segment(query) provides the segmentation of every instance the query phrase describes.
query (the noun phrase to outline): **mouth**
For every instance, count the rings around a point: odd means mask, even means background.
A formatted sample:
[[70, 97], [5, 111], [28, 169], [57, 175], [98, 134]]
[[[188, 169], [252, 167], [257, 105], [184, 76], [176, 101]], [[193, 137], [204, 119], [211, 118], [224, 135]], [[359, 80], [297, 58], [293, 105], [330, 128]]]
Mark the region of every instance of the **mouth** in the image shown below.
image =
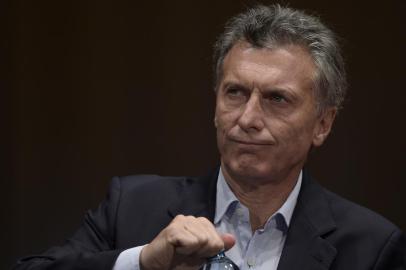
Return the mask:
[[272, 143], [267, 141], [255, 141], [242, 139], [234, 138], [230, 138], [230, 141], [234, 142], [234, 143], [246, 145], [263, 146], [267, 146], [272, 145]]

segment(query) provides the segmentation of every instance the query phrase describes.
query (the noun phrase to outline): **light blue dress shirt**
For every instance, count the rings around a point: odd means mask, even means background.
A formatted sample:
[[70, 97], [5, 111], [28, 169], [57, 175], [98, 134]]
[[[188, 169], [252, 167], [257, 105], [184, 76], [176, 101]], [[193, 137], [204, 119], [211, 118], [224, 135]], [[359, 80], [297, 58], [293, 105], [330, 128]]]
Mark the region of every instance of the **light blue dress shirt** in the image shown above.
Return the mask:
[[240, 203], [227, 184], [221, 171], [220, 171], [217, 184], [216, 206], [214, 222], [217, 231], [221, 233], [230, 233], [234, 235], [236, 239], [236, 244], [225, 254], [242, 270], [254, 269], [257, 270], [276, 270], [278, 265], [286, 237], [286, 233], [295, 207], [300, 189], [302, 178], [302, 171], [300, 174], [297, 183], [285, 202], [267, 221], [263, 227], [253, 232], [251, 226], [249, 219], [249, 209]]
[[[236, 244], [225, 254], [238, 265], [241, 270], [276, 270], [278, 265], [286, 237], [286, 233], [296, 204], [302, 181], [302, 171], [300, 174], [297, 182], [294, 188], [281, 208], [272, 215], [263, 227], [253, 232], [249, 220], [249, 212], [247, 208], [240, 203], [225, 181], [221, 168], [220, 170], [217, 183], [216, 204], [214, 223], [216, 230], [220, 233], [232, 233], [236, 238]], [[139, 259], [141, 251], [144, 246], [138, 246], [124, 251], [119, 255], [112, 270], [140, 270]]]

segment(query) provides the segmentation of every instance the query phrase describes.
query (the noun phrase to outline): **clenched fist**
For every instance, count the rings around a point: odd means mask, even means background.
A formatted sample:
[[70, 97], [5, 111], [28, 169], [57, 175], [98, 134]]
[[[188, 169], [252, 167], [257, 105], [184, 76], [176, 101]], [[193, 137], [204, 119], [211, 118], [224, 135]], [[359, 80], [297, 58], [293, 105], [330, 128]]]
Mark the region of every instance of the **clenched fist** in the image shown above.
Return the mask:
[[173, 220], [152, 242], [143, 248], [140, 255], [140, 264], [142, 270], [194, 269], [198, 269], [205, 259], [215, 255], [222, 250], [228, 250], [234, 245], [235, 241], [234, 237], [229, 234], [219, 235], [216, 231], [213, 225], [207, 218], [178, 215]]

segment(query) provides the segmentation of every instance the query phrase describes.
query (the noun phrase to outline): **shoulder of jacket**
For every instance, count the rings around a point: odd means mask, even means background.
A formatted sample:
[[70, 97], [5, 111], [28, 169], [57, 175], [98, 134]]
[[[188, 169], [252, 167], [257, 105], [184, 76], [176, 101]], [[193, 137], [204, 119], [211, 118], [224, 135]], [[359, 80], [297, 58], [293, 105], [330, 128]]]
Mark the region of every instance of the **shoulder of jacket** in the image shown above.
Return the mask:
[[165, 176], [144, 174], [142, 175], [132, 175], [117, 177], [119, 176], [114, 177], [113, 181], [117, 182], [120, 187], [121, 192], [132, 192], [136, 191], [143, 192], [149, 192], [150, 190], [161, 191], [169, 190], [178, 189], [184, 186], [188, 183], [196, 181], [197, 179], [193, 177], [179, 176]]
[[328, 190], [324, 189], [324, 190], [335, 220], [339, 229], [341, 224], [343, 226], [347, 224], [351, 226], [352, 230], [359, 232], [363, 232], [367, 234], [372, 234], [372, 233], [384, 236], [391, 234], [396, 231], [401, 231], [398, 227], [386, 218], [374, 211], [349, 200], [342, 197]]

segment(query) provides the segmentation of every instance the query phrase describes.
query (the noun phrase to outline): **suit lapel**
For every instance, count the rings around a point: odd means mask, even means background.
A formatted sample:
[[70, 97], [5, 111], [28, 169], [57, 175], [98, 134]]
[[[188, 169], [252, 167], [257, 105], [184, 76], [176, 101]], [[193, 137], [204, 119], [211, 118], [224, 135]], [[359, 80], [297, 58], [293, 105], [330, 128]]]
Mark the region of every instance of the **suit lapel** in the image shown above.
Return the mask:
[[336, 226], [331, 213], [328, 202], [324, 196], [325, 191], [316, 183], [310, 177], [306, 171], [304, 171], [302, 185], [297, 204], [295, 208], [289, 228], [285, 244], [277, 270], [321, 270], [329, 269], [331, 264], [335, 257], [337, 252], [335, 248], [322, 237], [336, 229]]

